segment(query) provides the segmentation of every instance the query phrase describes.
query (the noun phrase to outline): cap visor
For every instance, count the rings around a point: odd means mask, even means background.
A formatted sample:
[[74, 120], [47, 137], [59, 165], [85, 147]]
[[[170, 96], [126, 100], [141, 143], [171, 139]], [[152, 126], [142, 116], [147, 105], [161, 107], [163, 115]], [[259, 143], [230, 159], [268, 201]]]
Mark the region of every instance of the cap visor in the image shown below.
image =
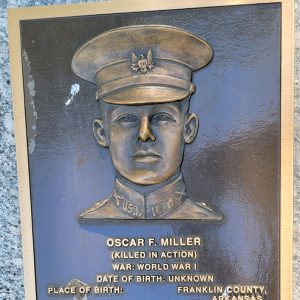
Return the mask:
[[161, 103], [167, 103], [171, 102], [180, 101], [188, 97], [191, 91], [187, 90], [178, 88], [163, 86], [133, 86], [117, 90], [100, 98], [105, 102], [114, 104], [125, 105], [139, 105]]

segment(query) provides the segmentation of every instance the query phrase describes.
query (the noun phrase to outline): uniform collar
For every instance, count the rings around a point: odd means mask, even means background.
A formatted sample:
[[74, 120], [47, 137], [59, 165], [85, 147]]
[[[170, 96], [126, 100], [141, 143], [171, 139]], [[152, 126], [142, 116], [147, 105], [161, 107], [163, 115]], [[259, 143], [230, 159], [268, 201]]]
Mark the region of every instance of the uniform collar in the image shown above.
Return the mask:
[[132, 185], [121, 179], [116, 179], [115, 189], [111, 199], [115, 206], [125, 214], [136, 219], [157, 219], [167, 215], [178, 208], [183, 203], [187, 197], [184, 181], [182, 175], [179, 174], [167, 184], [147, 194], [143, 194], [136, 191], [132, 188]]

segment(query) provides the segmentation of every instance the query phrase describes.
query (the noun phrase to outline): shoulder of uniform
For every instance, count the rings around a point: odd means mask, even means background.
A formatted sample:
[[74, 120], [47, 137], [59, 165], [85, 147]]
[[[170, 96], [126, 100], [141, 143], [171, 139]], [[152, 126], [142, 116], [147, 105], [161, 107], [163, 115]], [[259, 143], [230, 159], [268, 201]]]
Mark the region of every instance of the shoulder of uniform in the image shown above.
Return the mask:
[[204, 202], [200, 202], [192, 201], [191, 199], [187, 198], [185, 201], [178, 209], [168, 216], [168, 218], [173, 219], [196, 219], [206, 221], [222, 221], [224, 217], [220, 214], [216, 212]]
[[128, 219], [129, 217], [121, 212], [112, 202], [111, 199], [112, 196], [95, 203], [93, 206], [87, 209], [80, 213], [78, 220], [81, 223], [92, 223], [96, 222], [100, 220], [109, 219]]

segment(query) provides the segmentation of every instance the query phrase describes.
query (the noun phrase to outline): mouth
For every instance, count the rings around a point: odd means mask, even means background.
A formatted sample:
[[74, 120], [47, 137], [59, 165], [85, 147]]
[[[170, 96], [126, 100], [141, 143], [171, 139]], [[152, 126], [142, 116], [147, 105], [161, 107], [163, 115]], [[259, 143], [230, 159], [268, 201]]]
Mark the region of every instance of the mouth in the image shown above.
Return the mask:
[[152, 163], [156, 162], [163, 157], [160, 156], [160, 155], [153, 151], [149, 150], [145, 151], [146, 150], [140, 150], [133, 156], [133, 160], [137, 162], [144, 163]]

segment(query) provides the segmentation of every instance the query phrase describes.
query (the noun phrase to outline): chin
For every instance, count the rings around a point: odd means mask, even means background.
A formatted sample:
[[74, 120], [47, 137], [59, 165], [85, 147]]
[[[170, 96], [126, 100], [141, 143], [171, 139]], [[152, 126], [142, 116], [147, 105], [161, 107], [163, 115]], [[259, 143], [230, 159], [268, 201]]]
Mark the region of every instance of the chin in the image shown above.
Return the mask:
[[158, 184], [173, 176], [160, 176], [162, 175], [155, 172], [146, 172], [146, 175], [145, 173], [137, 172], [138, 173], [134, 175], [136, 176], [128, 176], [124, 176], [126, 179], [135, 184], [142, 185], [151, 185]]
[[162, 182], [162, 180], [156, 181], [158, 180], [154, 179], [150, 178], [152, 179], [140, 179], [135, 181], [134, 183], [141, 185], [149, 186], [150, 185], [158, 184]]

